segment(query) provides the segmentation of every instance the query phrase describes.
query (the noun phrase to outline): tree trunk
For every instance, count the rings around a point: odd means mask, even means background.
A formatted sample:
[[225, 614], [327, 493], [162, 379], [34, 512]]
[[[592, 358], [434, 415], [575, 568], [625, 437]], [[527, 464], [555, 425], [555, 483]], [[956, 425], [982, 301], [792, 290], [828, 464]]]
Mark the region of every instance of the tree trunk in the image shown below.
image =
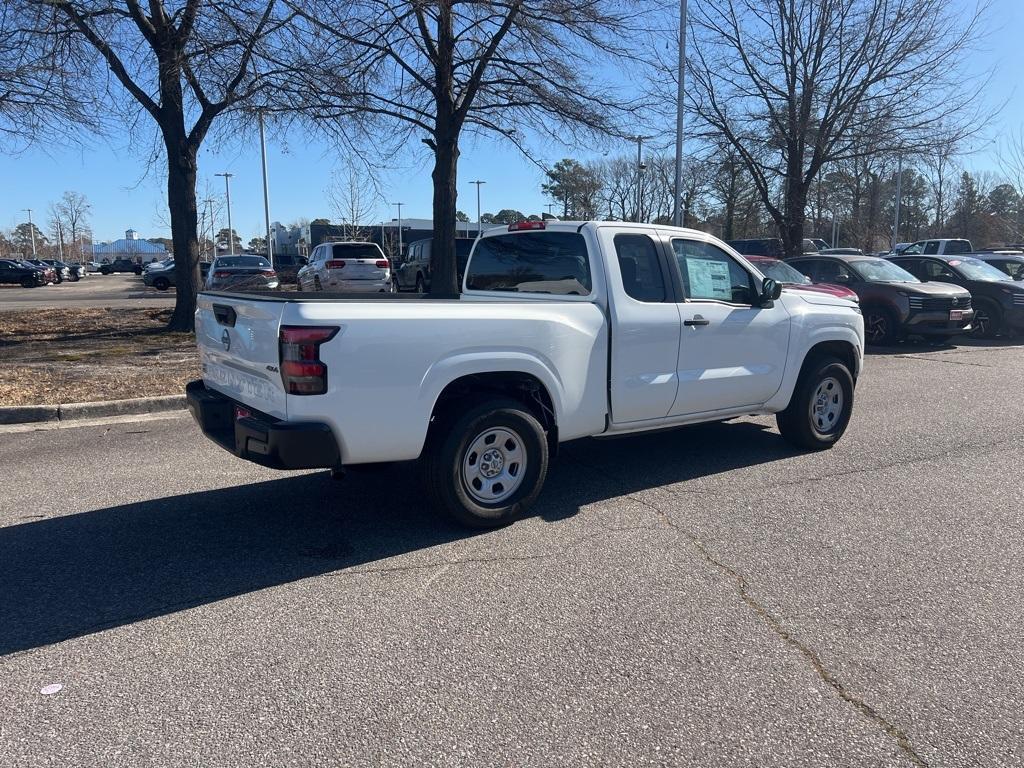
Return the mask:
[[435, 68], [435, 99], [436, 113], [433, 138], [435, 161], [433, 173], [433, 239], [431, 249], [431, 294], [457, 295], [459, 291], [455, 245], [456, 232], [458, 144], [463, 117], [457, 113], [454, 98], [454, 57], [456, 41], [453, 33], [452, 0], [439, 0], [437, 7], [437, 34]]
[[194, 317], [197, 303], [196, 299], [200, 278], [198, 263], [199, 253], [196, 190], [197, 167], [196, 152], [181, 135], [165, 137], [168, 155], [168, 203], [170, 215], [175, 269], [176, 299], [174, 311], [168, 326], [168, 330], [189, 332], [194, 330]]
[[735, 214], [737, 191], [737, 170], [734, 165], [730, 162], [728, 168], [729, 178], [725, 206], [725, 212], [723, 226], [723, 240], [734, 240], [734, 230]]
[[791, 178], [787, 186], [785, 205], [785, 218], [781, 233], [786, 257], [788, 258], [802, 255], [805, 224], [807, 189], [799, 180]]
[[448, 125], [447, 130], [441, 131], [441, 118], [439, 114], [438, 129], [435, 133], [435, 161], [433, 173], [433, 240], [431, 248], [431, 293], [452, 295], [459, 292], [456, 256], [455, 252], [457, 192], [458, 138]]

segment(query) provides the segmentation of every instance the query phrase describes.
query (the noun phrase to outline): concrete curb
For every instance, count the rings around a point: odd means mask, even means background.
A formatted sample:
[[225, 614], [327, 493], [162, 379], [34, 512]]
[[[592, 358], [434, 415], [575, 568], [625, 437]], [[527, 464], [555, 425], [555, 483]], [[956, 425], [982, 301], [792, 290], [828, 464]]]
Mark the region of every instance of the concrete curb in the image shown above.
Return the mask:
[[186, 405], [185, 395], [176, 395], [139, 398], [120, 400], [36, 406], [8, 406], [0, 407], [0, 425], [38, 422], [46, 422], [98, 418], [112, 416], [146, 414], [183, 409]]

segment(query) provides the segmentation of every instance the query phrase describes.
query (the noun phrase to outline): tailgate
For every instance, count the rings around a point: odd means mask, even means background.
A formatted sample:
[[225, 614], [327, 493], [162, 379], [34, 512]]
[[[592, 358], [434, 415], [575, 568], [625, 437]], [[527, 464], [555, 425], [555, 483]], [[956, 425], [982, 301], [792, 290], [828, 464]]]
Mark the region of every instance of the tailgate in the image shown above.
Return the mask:
[[273, 417], [284, 419], [287, 414], [287, 401], [279, 369], [279, 352], [278, 337], [281, 318], [287, 303], [279, 301], [262, 301], [256, 298], [242, 298], [199, 294], [196, 318], [196, 334], [204, 382], [206, 386]]
[[[364, 259], [346, 258], [344, 259], [331, 259], [332, 262], [344, 261], [345, 266], [339, 270], [331, 270], [333, 277], [339, 277], [344, 280], [369, 280], [380, 281], [386, 279], [386, 269], [376, 266], [378, 259]], [[327, 269], [331, 269], [330, 264]]]

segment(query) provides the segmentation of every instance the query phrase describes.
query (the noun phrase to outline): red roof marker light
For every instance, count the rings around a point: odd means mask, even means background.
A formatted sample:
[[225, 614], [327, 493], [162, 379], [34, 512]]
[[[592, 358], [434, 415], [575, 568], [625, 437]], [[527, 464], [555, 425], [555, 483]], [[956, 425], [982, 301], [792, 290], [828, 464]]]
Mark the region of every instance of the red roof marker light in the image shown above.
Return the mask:
[[519, 231], [540, 230], [546, 229], [546, 221], [520, 221], [508, 225], [508, 231], [511, 232]]

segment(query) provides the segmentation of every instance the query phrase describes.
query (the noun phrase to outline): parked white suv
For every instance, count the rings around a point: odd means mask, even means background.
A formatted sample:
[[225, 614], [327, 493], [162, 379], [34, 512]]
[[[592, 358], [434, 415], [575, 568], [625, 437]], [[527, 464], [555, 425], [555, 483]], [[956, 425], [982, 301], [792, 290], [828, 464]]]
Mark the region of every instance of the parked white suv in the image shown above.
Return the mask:
[[300, 291], [324, 291], [390, 293], [394, 291], [389, 261], [377, 244], [365, 242], [335, 242], [318, 245], [313, 251], [307, 264], [297, 272], [297, 283]]
[[272, 468], [298, 469], [420, 459], [427, 498], [464, 524], [483, 528], [510, 523], [538, 497], [557, 443], [589, 436], [607, 436], [759, 414], [776, 414], [782, 437], [807, 449], [829, 448], [841, 438], [849, 422], [864, 349], [864, 324], [857, 303], [831, 295], [785, 290], [716, 238], [690, 229], [616, 222], [525, 222], [487, 231], [472, 249], [459, 298], [402, 297], [324, 298], [283, 292], [246, 295], [204, 292], [197, 297], [196, 332], [204, 376], [186, 387], [188, 406], [205, 433], [235, 455]]

